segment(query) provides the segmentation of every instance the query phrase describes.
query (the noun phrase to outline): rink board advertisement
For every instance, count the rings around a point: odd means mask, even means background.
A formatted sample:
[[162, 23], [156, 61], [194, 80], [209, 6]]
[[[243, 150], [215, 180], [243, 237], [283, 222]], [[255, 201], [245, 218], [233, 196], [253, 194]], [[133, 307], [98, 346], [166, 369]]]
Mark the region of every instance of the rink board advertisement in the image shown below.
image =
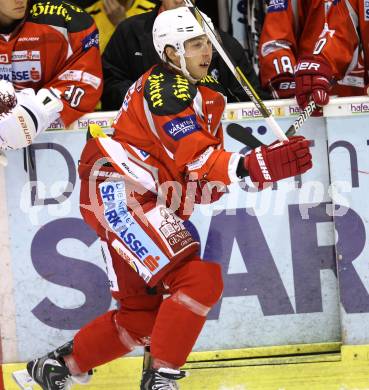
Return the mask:
[[335, 188], [339, 199], [337, 203], [343, 211], [342, 203], [347, 202], [348, 211], [342, 216], [338, 215], [335, 217], [337, 257], [341, 303], [341, 314], [342, 340], [344, 344], [369, 344], [369, 247], [368, 243], [369, 213], [368, 191], [369, 187], [369, 127], [368, 116], [362, 117], [327, 118], [327, 128], [328, 132], [331, 180], [340, 184]]
[[[191, 220], [191, 229], [201, 242], [201, 254], [207, 260], [217, 261], [222, 264], [225, 288], [222, 298], [210, 313], [204, 329], [194, 350], [209, 350], [337, 341], [341, 340], [340, 314], [354, 332], [355, 313], [369, 313], [365, 305], [359, 307], [352, 297], [345, 300], [340, 311], [335, 253], [335, 241], [341, 251], [349, 251], [352, 261], [350, 278], [361, 281], [365, 298], [368, 268], [363, 257], [361, 267], [354, 261], [360, 255], [350, 245], [354, 246], [357, 238], [361, 239], [360, 245], [368, 251], [364, 226], [360, 237], [353, 231], [345, 231], [347, 218], [357, 215], [365, 226], [365, 193], [360, 193], [361, 183], [353, 192], [357, 205], [351, 207], [351, 198], [338, 194], [335, 203], [346, 205], [346, 213], [339, 220], [333, 211], [331, 194], [336, 190], [330, 183], [327, 147], [327, 130], [330, 135], [329, 144], [336, 142], [323, 118], [311, 118], [304, 126], [303, 134], [313, 141], [312, 149], [314, 168], [301, 177], [285, 180], [262, 192], [256, 192], [247, 180], [230, 186], [228, 193], [212, 206], [198, 206]], [[17, 360], [24, 361], [60, 345], [71, 338], [81, 326], [115, 305], [108, 290], [105, 267], [95, 233], [83, 222], [78, 209], [79, 183], [76, 167], [85, 141], [85, 130], [51, 131], [42, 134], [27, 152], [17, 151], [7, 153], [9, 162], [5, 175], [12, 272], [13, 277]], [[276, 140], [255, 111], [248, 106], [226, 111], [225, 128], [230, 121], [236, 121], [267, 143]], [[337, 164], [345, 165], [337, 171], [337, 181], [348, 170], [337, 149], [329, 154], [331, 171]], [[277, 119], [283, 129], [287, 129], [295, 117], [292, 107], [277, 112]], [[227, 150], [248, 152], [244, 145], [226, 135], [225, 141]], [[333, 217], [344, 233], [337, 238], [333, 223]], [[357, 156], [367, 152], [365, 146], [357, 148]], [[360, 342], [369, 342], [369, 337], [364, 335]], [[7, 361], [7, 350], [3, 359]], [[366, 314], [361, 314], [367, 322]]]

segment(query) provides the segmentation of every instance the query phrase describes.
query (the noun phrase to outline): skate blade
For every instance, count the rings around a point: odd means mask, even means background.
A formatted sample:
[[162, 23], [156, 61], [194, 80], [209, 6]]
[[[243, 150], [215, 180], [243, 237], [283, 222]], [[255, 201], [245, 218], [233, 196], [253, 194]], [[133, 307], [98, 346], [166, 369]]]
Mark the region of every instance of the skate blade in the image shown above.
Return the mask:
[[22, 369], [24, 370], [14, 371], [12, 374], [12, 376], [15, 382], [16, 382], [20, 389], [25, 390], [33, 390], [33, 386], [37, 385], [36, 384], [36, 383], [31, 377], [28, 373], [26, 369]]

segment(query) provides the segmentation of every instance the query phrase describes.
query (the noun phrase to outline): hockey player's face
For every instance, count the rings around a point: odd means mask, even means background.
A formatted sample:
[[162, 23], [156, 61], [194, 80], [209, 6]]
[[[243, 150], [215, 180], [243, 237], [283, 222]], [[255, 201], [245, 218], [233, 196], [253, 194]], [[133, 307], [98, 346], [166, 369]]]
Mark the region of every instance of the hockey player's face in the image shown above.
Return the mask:
[[188, 40], [184, 44], [185, 49], [185, 53], [186, 67], [189, 72], [195, 79], [199, 80], [207, 75], [210, 64], [212, 57], [212, 45], [209, 38], [205, 35]]
[[27, 4], [28, 0], [0, 0], [0, 25], [5, 26], [9, 25], [15, 21], [23, 18], [25, 14], [27, 8]]

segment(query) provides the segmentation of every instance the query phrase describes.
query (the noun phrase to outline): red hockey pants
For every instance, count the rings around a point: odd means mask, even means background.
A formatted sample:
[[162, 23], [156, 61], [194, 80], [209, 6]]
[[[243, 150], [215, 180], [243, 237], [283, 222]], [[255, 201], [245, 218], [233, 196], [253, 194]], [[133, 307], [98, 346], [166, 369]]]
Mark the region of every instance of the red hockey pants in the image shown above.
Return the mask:
[[180, 367], [184, 364], [196, 341], [205, 322], [207, 313], [221, 296], [223, 285], [220, 266], [215, 263], [201, 261], [197, 256], [183, 263], [164, 277], [163, 281], [165, 286], [169, 288], [171, 296], [163, 300], [161, 295], [148, 295], [146, 283], [111, 249], [113, 260], [119, 261], [118, 279], [125, 278], [118, 284], [125, 287], [117, 294], [112, 294], [120, 301], [120, 309], [107, 312], [82, 328], [75, 336], [74, 343], [73, 357], [81, 370], [85, 371], [127, 354], [136, 346], [145, 343], [145, 338], [151, 336], [151, 352], [153, 357], [169, 363], [174, 366]]

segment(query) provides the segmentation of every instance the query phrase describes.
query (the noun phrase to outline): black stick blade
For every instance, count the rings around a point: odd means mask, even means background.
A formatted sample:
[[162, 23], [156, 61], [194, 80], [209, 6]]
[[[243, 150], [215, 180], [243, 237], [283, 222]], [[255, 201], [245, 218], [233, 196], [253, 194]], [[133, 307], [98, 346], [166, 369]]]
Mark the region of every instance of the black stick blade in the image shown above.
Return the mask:
[[262, 142], [254, 136], [242, 126], [238, 124], [234, 123], [230, 123], [227, 127], [226, 130], [227, 134], [232, 138], [236, 140], [253, 149], [257, 147], [265, 145]]

